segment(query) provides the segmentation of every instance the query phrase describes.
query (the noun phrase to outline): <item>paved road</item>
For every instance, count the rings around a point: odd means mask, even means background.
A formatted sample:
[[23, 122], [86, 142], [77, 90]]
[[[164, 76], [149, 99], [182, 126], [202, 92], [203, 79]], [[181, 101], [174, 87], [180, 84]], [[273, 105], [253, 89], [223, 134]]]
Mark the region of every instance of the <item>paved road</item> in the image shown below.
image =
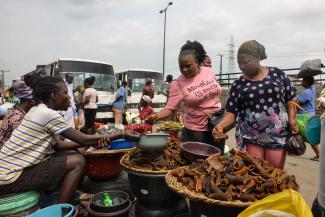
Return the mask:
[[[317, 192], [318, 185], [319, 181], [319, 162], [309, 160], [309, 158], [313, 157], [314, 153], [310, 146], [311, 145], [307, 145], [306, 153], [302, 156], [287, 156], [285, 168], [290, 175], [295, 175], [300, 188], [299, 190], [302, 195], [308, 204], [311, 206]], [[228, 133], [229, 138], [225, 143], [230, 147], [234, 147], [234, 129]]]

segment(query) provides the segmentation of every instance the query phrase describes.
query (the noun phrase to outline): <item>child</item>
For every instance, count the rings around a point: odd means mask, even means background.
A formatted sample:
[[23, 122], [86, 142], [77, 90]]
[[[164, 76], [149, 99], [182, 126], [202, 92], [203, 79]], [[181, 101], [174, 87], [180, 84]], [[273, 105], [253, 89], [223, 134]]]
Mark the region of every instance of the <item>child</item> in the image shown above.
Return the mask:
[[[78, 153], [73, 151], [67, 152], [61, 151], [57, 152], [54, 150], [63, 150], [76, 149], [82, 146], [97, 146], [102, 147], [106, 145], [108, 140], [105, 136], [99, 135], [86, 135], [70, 127], [65, 121], [58, 111], [65, 110], [69, 107], [70, 103], [67, 87], [61, 78], [45, 76], [33, 78], [34, 83], [31, 86], [33, 90], [33, 98], [40, 103], [31, 108], [24, 118], [21, 124], [13, 132], [11, 138], [0, 148], [0, 190], [1, 194], [5, 194], [31, 190], [45, 190], [50, 191], [60, 186], [60, 191], [58, 203], [66, 203], [71, 201], [77, 187], [84, 168], [85, 162], [83, 156]], [[74, 142], [66, 142], [64, 141], [56, 142], [55, 137], [60, 135]]]

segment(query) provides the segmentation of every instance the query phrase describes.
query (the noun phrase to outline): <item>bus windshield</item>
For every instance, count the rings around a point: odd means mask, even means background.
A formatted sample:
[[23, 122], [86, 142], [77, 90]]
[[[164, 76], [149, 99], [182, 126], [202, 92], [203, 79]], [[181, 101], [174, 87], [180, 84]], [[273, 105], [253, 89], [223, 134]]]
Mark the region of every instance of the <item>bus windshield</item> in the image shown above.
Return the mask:
[[[146, 81], [146, 79], [151, 79], [152, 83], [152, 85], [157, 93], [161, 88], [163, 86], [163, 82], [162, 73], [154, 71], [146, 70], [128, 70], [121, 74], [127, 74], [128, 84], [129, 88], [133, 91], [131, 92], [142, 92], [144, 87], [145, 87]], [[117, 73], [120, 74], [122, 73]]]
[[[129, 80], [129, 83], [132, 82], [131, 85], [129, 85], [133, 93], [134, 92], [142, 92], [144, 87], [145, 87], [146, 81], [146, 79], [144, 78], [136, 78]], [[152, 81], [152, 85], [154, 88], [155, 92], [156, 92], [160, 91], [161, 87], [162, 87], [163, 83], [162, 79], [151, 79]]]
[[64, 77], [66, 73], [72, 73], [74, 77], [74, 82], [73, 82], [75, 86], [83, 84], [84, 80], [89, 77], [94, 76], [96, 80], [93, 86], [96, 90], [100, 91], [104, 91], [115, 92], [115, 78], [113, 69], [112, 65], [90, 62], [72, 61], [60, 60], [59, 65], [60, 73], [61, 77]]

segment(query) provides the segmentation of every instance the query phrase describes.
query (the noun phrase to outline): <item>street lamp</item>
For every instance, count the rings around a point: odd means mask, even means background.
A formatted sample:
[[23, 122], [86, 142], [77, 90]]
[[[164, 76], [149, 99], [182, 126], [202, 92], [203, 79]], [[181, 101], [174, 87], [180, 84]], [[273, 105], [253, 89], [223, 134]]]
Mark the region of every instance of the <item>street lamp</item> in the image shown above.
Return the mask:
[[174, 2], [169, 2], [166, 8], [162, 10], [161, 9], [159, 13], [161, 14], [164, 13], [164, 31], [163, 46], [163, 78], [164, 80], [165, 70], [165, 46], [166, 30], [166, 15], [168, 7], [172, 5], [173, 3]]

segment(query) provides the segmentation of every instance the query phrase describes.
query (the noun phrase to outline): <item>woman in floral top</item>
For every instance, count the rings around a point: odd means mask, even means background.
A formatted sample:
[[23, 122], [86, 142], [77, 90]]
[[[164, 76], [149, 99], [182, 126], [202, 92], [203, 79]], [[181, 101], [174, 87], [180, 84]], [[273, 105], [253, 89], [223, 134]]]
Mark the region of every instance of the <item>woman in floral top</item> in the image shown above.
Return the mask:
[[223, 132], [223, 129], [228, 127], [237, 120], [236, 133], [236, 140], [237, 146], [241, 149], [246, 148], [246, 151], [255, 157], [262, 158], [271, 163], [275, 167], [283, 169], [286, 155], [285, 144], [291, 133], [297, 133], [298, 130], [295, 121], [295, 109], [289, 101], [293, 99], [295, 95], [295, 89], [287, 77], [284, 72], [274, 67], [268, 67], [260, 65], [260, 61], [266, 58], [264, 46], [260, 44], [255, 40], [244, 42], [239, 48], [237, 57], [239, 66], [243, 73], [241, 77], [232, 84], [226, 106], [227, 111], [223, 119], [215, 126], [214, 131]]

